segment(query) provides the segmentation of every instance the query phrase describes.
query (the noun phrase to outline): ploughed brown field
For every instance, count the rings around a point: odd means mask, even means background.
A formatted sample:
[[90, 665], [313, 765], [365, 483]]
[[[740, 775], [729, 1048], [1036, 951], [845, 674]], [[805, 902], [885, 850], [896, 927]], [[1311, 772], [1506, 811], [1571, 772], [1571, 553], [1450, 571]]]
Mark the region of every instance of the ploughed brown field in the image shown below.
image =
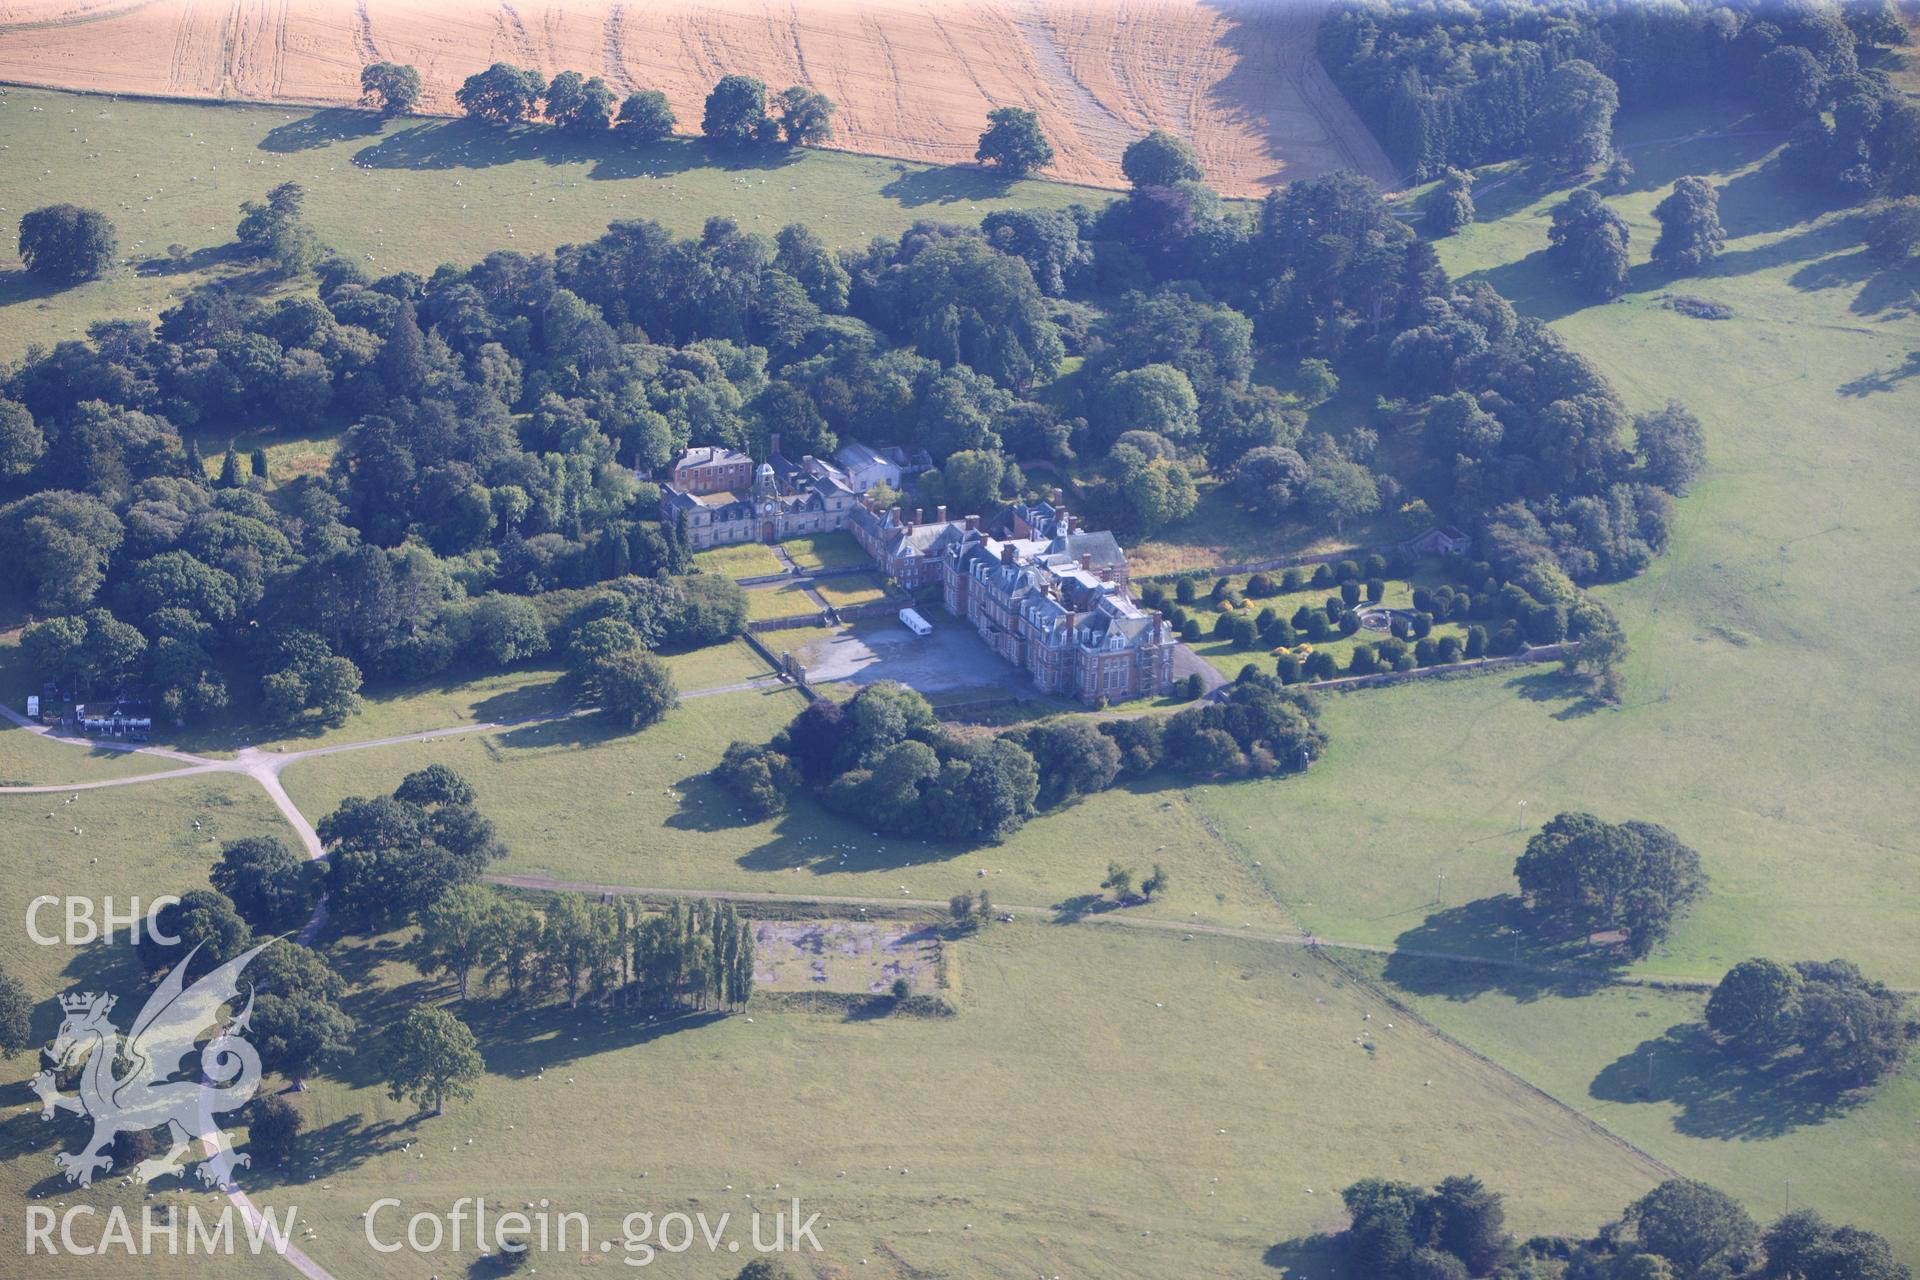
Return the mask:
[[705, 93], [725, 73], [753, 74], [775, 90], [797, 82], [817, 88], [837, 104], [834, 147], [936, 163], [970, 163], [989, 108], [1015, 104], [1037, 110], [1058, 154], [1046, 177], [1121, 186], [1120, 153], [1130, 140], [1157, 126], [1192, 139], [1214, 185], [1226, 195], [1257, 195], [1276, 182], [1350, 166], [1392, 186], [1391, 163], [1312, 57], [1315, 0], [892, 0], [859, 4], [808, 0], [570, 0], [567, 4], [463, 0], [0, 0], [0, 81], [72, 89], [196, 98], [338, 104], [356, 99], [360, 66], [379, 59], [414, 64], [424, 77], [424, 110], [451, 114], [460, 80], [494, 61], [602, 76], [620, 93], [645, 86], [666, 92], [685, 132], [697, 129]]

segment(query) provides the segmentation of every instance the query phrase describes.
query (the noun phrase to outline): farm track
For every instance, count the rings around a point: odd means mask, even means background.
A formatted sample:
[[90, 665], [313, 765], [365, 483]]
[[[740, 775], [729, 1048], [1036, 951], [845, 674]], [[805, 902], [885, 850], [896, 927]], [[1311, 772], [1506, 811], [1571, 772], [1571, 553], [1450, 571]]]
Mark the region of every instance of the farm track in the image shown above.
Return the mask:
[[602, 74], [611, 86], [623, 93], [636, 87], [626, 71], [623, 24], [625, 6], [621, 3], [614, 3], [609, 10], [603, 29]]
[[1352, 165], [1391, 187], [1391, 165], [1312, 57], [1318, 0], [1281, 8], [1224, 8], [1203, 0], [1133, 0], [1124, 10], [1104, 0], [860, 0], [828, 8], [781, 0], [715, 0], [649, 5], [597, 0], [531, 10], [514, 0], [317, 0], [296, 7], [287, 0], [154, 0], [68, 13], [72, 0], [16, 0], [0, 32], [0, 82], [115, 93], [328, 106], [358, 101], [360, 65], [382, 59], [415, 64], [423, 76], [422, 112], [453, 114], [453, 91], [465, 76], [497, 59], [530, 66], [549, 76], [569, 68], [603, 76], [623, 93], [645, 86], [665, 91], [685, 132], [694, 130], [713, 80], [733, 72], [755, 75], [775, 90], [797, 82], [825, 92], [836, 104], [834, 148], [937, 164], [970, 164], [987, 110], [1004, 104], [1033, 108], [1057, 148], [1046, 177], [1092, 185], [1123, 186], [1119, 155], [1133, 139], [1156, 127], [1192, 138], [1215, 186], [1228, 196], [1257, 196], [1279, 181]]
[[356, 0], [355, 13], [356, 22], [355, 29], [357, 54], [366, 62], [371, 63], [381, 59], [374, 40], [371, 19], [365, 0]]
[[27, 21], [0, 23], [0, 36], [31, 32], [70, 29], [124, 17], [157, 3], [162, 0], [140, 0], [134, 3], [87, 13]]

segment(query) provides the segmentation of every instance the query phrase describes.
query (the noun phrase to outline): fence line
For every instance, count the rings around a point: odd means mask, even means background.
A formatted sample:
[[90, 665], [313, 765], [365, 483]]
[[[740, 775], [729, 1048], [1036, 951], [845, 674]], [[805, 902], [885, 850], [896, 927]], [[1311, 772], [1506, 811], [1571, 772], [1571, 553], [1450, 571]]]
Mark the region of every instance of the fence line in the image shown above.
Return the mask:
[[810, 681], [806, 668], [796, 659], [786, 665], [768, 646], [749, 630], [742, 637], [753, 651], [757, 653], [774, 671], [789, 678], [797, 689], [811, 701], [817, 701], [820, 697]]
[[1578, 649], [1578, 642], [1565, 642], [1557, 644], [1532, 646], [1517, 654], [1420, 667], [1407, 670], [1338, 677], [1309, 682], [1300, 682], [1301, 687], [1330, 691], [1386, 685], [1450, 675], [1466, 675], [1513, 666], [1546, 663], [1560, 660], [1570, 651]]
[[817, 626], [828, 625], [826, 614], [823, 610], [786, 617], [753, 620], [748, 623], [748, 634]]

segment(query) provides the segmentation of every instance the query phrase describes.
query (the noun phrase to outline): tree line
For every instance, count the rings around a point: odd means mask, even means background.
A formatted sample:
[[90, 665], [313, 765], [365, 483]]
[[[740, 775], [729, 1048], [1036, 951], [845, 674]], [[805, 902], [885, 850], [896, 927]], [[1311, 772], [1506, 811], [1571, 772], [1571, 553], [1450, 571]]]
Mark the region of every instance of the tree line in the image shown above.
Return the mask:
[[[514, 127], [540, 114], [562, 132], [581, 136], [603, 135], [610, 129], [617, 135], [645, 143], [670, 137], [678, 122], [663, 92], [649, 88], [632, 92], [622, 101], [600, 76], [584, 77], [577, 71], [562, 71], [549, 81], [536, 72], [501, 62], [465, 78], [454, 99], [469, 117], [493, 125]], [[722, 77], [706, 98], [701, 129], [710, 142], [727, 147], [781, 143], [790, 146], [816, 144], [830, 139], [833, 104], [823, 95], [799, 84], [769, 98], [766, 85], [753, 77], [735, 74]]]
[[767, 745], [732, 743], [714, 773], [715, 780], [755, 818], [781, 812], [804, 786], [828, 809], [890, 834], [973, 843], [1004, 841], [1037, 813], [1163, 769], [1208, 778], [1297, 772], [1305, 768], [1326, 745], [1310, 699], [1269, 676], [1251, 675], [1232, 686], [1222, 699], [1175, 713], [1096, 722], [1068, 716], [1006, 730], [985, 738], [958, 736], [942, 725], [922, 695], [887, 681], [864, 688], [845, 704], [816, 699]]
[[675, 899], [656, 912], [627, 897], [596, 901], [572, 894], [556, 894], [538, 907], [521, 895], [506, 894], [486, 885], [467, 883], [450, 888], [417, 914], [419, 930], [407, 953], [425, 975], [451, 977], [463, 1003], [498, 986], [505, 998], [518, 1002], [559, 996], [573, 1009], [587, 1003], [615, 1013], [680, 1008], [694, 1011], [731, 1010], [746, 1006], [753, 989], [754, 943], [752, 929], [731, 903]]
[[1505, 1196], [1470, 1175], [1453, 1175], [1430, 1187], [1376, 1178], [1358, 1180], [1340, 1192], [1351, 1223], [1337, 1237], [1354, 1274], [1382, 1280], [1531, 1280], [1555, 1274], [1570, 1280], [1910, 1280], [1911, 1270], [1897, 1261], [1890, 1243], [1877, 1233], [1846, 1225], [1835, 1226], [1811, 1208], [1786, 1212], [1764, 1231], [1738, 1201], [1706, 1183], [1677, 1177], [1662, 1181], [1589, 1238], [1544, 1235], [1517, 1242], [1506, 1229]]
[[[613, 135], [643, 144], [669, 138], [679, 122], [664, 93], [656, 89], [638, 89], [621, 99], [602, 77], [564, 70], [549, 81], [537, 72], [500, 62], [465, 78], [454, 97], [466, 116], [496, 126], [514, 127], [540, 116], [562, 132], [578, 136]], [[719, 79], [704, 101], [700, 127], [708, 142], [727, 149], [777, 145], [817, 145], [832, 139], [833, 102], [818, 91], [797, 84], [770, 96], [766, 83], [745, 74], [729, 74]], [[1023, 177], [1051, 162], [1054, 153], [1033, 110], [1010, 106], [990, 109], [975, 159], [1013, 177]], [[416, 68], [384, 62], [362, 68], [362, 101], [387, 116], [403, 114], [418, 104], [421, 83]]]

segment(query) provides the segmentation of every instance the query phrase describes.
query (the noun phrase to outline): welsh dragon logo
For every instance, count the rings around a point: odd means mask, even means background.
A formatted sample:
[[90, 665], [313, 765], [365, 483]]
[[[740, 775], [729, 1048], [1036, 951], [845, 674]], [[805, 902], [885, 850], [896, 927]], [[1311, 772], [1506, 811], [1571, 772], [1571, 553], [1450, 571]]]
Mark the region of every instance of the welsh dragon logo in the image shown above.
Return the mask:
[[[184, 977], [199, 945], [177, 964], [149, 998], [124, 1039], [110, 1017], [116, 997], [81, 991], [62, 996], [65, 1019], [52, 1045], [43, 1051], [53, 1068], [39, 1072], [30, 1084], [41, 1102], [43, 1121], [64, 1109], [93, 1120], [91, 1139], [77, 1153], [61, 1152], [54, 1159], [69, 1181], [84, 1187], [113, 1163], [109, 1147], [119, 1132], [166, 1129], [170, 1147], [160, 1158], [143, 1160], [132, 1173], [139, 1182], [185, 1173], [191, 1141], [199, 1137], [207, 1154], [194, 1171], [206, 1186], [227, 1186], [233, 1165], [248, 1165], [250, 1156], [227, 1154], [219, 1143], [216, 1115], [242, 1106], [255, 1094], [262, 1072], [256, 1050], [243, 1037], [254, 1004], [250, 988], [243, 1010], [202, 1045], [197, 1037], [218, 1023], [221, 1008], [238, 1001], [238, 976], [271, 941], [226, 962], [187, 987]], [[55, 1073], [80, 1065], [77, 1095], [59, 1094]], [[200, 1080], [174, 1079], [197, 1048]]]

